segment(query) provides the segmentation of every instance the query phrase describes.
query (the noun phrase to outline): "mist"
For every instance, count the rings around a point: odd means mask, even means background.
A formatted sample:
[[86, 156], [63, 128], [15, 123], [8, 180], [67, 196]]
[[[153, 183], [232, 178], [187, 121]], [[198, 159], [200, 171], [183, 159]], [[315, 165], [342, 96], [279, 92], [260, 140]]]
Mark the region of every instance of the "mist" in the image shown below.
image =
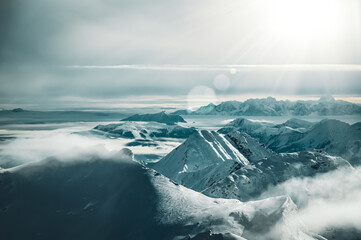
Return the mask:
[[58, 157], [62, 159], [70, 159], [74, 158], [74, 155], [89, 154], [96, 154], [100, 157], [106, 157], [110, 154], [117, 153], [124, 146], [127, 141], [122, 139], [110, 141], [109, 139], [90, 135], [84, 136], [80, 134], [74, 133], [80, 130], [84, 130], [84, 127], [79, 127], [75, 128], [67, 128], [48, 131], [30, 131], [30, 133], [25, 133], [13, 140], [0, 146], [1, 151], [0, 162], [3, 167], [10, 167], [32, 162], [37, 162], [49, 157]]
[[302, 221], [312, 230], [319, 233], [326, 233], [334, 229], [348, 229], [355, 229], [361, 233], [361, 167], [357, 167], [351, 170], [347, 169], [339, 169], [332, 172], [317, 175], [311, 178], [293, 178], [283, 183], [269, 187], [267, 191], [260, 195], [259, 200], [268, 197], [282, 195], [289, 195], [297, 205], [299, 210], [299, 215]]

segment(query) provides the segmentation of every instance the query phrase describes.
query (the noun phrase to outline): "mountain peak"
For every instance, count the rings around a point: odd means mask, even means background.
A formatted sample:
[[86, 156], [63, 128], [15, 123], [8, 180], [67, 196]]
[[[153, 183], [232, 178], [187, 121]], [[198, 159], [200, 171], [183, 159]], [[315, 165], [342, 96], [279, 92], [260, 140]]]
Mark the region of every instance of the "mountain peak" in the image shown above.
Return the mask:
[[334, 102], [335, 100], [333, 96], [331, 95], [327, 95], [320, 97], [321, 98], [317, 101], [322, 102]]
[[231, 162], [237, 162], [243, 165], [247, 165], [248, 161], [226, 138], [214, 131], [201, 130], [190, 136], [185, 142], [175, 149], [165, 157], [156, 163], [156, 170], [168, 177], [173, 177], [181, 173], [192, 172], [196, 172], [221, 163], [230, 161]]
[[24, 112], [25, 110], [21, 108], [16, 108], [11, 111], [13, 112]]
[[265, 99], [269, 102], [276, 102], [277, 101], [276, 98], [269, 96]]

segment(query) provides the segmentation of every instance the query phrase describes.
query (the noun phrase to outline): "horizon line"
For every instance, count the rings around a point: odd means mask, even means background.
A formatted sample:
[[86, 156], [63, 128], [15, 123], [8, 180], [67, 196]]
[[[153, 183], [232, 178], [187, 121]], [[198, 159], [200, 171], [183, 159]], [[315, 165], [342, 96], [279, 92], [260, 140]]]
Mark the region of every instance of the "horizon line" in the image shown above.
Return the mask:
[[66, 66], [66, 68], [77, 69], [109, 69], [132, 70], [143, 70], [166, 71], [230, 71], [233, 75], [237, 72], [266, 71], [321, 71], [344, 72], [361, 72], [361, 64], [258, 64], [260, 65], [254, 64], [228, 65], [186, 65], [164, 64], [155, 65], [153, 64], [121, 64], [119, 65], [76, 65]]

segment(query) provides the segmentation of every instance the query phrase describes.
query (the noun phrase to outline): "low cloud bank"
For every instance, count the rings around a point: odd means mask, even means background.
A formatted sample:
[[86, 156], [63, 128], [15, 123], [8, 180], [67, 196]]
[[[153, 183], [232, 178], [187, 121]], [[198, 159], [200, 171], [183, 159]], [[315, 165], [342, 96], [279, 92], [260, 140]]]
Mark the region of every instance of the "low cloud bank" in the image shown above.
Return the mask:
[[[298, 206], [301, 219], [315, 232], [336, 235], [335, 231], [344, 236], [346, 235], [348, 239], [353, 239], [355, 234], [361, 233], [361, 167], [350, 170], [348, 169], [340, 169], [311, 178], [294, 178], [278, 185], [270, 188], [258, 198], [262, 198], [280, 195], [289, 195]], [[346, 231], [353, 236], [347, 235]]]
[[124, 147], [124, 141], [121, 139], [117, 139], [110, 141], [108, 139], [96, 137], [91, 135], [87, 136], [72, 133], [72, 129], [57, 129], [59, 130], [47, 131], [35, 131], [24, 135], [2, 146], [0, 153], [0, 167], [5, 168], [11, 167], [31, 162], [39, 161], [48, 157], [53, 157], [51, 156], [60, 157], [64, 160], [68, 159], [69, 160], [75, 156], [81, 154], [95, 154], [102, 158], [107, 158], [116, 153]]

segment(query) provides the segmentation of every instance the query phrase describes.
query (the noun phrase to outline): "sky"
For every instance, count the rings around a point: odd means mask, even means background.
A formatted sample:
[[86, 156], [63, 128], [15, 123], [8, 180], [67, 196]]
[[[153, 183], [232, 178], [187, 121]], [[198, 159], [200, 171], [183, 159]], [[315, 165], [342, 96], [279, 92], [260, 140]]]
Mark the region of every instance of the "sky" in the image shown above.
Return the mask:
[[97, 0], [61, 1], [31, 0], [1, 0], [0, 5], [0, 107], [24, 107], [45, 109], [107, 107], [158, 104], [166, 106], [178, 106], [183, 104], [191, 97], [207, 94], [206, 100], [217, 101], [271, 96], [296, 99], [315, 98], [327, 94], [361, 103], [361, 0], [342, 0], [235, 0], [223, 1], [207, 0], [193, 1], [157, 0], [151, 1]]

